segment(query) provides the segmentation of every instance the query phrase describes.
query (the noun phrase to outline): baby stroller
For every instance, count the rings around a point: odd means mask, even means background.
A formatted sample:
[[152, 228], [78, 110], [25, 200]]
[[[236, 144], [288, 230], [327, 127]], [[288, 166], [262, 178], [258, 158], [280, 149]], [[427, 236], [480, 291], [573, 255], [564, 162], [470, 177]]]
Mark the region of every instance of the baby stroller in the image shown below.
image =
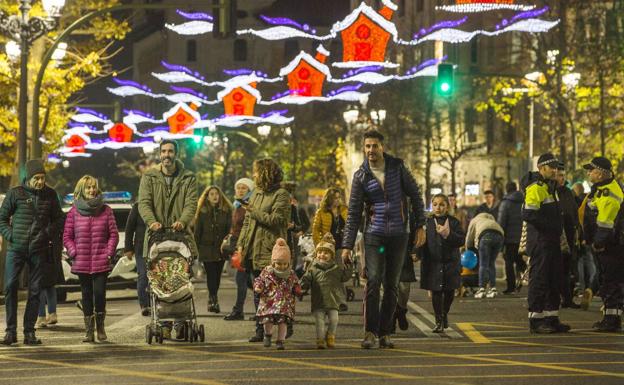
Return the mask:
[[164, 339], [163, 329], [166, 323], [174, 322], [178, 327], [182, 327], [185, 338], [187, 342], [205, 341], [204, 325], [198, 325], [193, 295], [192, 275], [191, 268], [193, 261], [184, 233], [176, 232], [169, 228], [150, 233], [148, 240], [148, 251], [146, 260], [147, 276], [148, 277], [152, 319], [149, 325], [146, 325], [146, 343], [151, 344], [153, 340], [158, 343], [162, 344]]

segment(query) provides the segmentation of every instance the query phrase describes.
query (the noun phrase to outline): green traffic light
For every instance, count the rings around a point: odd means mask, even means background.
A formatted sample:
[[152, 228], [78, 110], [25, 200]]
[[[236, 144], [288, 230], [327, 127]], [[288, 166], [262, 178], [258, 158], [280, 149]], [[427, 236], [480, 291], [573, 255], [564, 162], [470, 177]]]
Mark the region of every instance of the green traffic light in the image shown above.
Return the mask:
[[449, 83], [448, 83], [445, 82], [440, 85], [440, 90], [445, 93], [449, 91], [450, 91], [451, 87]]
[[202, 137], [198, 135], [194, 135], [193, 138], [194, 142], [197, 144], [201, 143]]

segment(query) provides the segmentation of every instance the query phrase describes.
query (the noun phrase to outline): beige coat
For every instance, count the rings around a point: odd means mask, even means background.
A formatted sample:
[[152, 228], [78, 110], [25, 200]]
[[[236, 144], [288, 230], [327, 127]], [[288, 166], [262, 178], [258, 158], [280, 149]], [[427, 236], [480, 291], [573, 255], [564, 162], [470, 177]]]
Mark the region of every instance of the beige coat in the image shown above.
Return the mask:
[[281, 188], [270, 192], [265, 192], [256, 187], [249, 200], [249, 203], [240, 235], [237, 242], [237, 247], [241, 247], [243, 250], [242, 254], [243, 260], [251, 259], [254, 270], [261, 270], [270, 264], [272, 250], [277, 238], [282, 238], [286, 239], [288, 225], [291, 215], [291, 210], [290, 195], [287, 190]]
[[496, 221], [492, 214], [486, 213], [480, 213], [472, 219], [468, 227], [468, 230], [466, 238], [466, 248], [478, 248], [478, 242], [481, 235], [484, 231], [489, 230], [493, 230], [498, 232], [504, 236], [504, 231], [500, 225]]

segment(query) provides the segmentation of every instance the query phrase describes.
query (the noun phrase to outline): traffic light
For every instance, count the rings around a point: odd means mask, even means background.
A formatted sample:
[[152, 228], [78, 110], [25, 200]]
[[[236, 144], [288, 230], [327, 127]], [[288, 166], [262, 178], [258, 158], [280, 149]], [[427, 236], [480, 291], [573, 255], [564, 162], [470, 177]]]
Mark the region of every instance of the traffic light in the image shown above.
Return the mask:
[[213, 4], [214, 18], [213, 33], [213, 37], [222, 39], [232, 37], [236, 35], [237, 21], [237, 0], [212, 0]]
[[454, 92], [454, 65], [449, 63], [438, 64], [437, 90], [440, 95], [445, 97], [451, 96]]

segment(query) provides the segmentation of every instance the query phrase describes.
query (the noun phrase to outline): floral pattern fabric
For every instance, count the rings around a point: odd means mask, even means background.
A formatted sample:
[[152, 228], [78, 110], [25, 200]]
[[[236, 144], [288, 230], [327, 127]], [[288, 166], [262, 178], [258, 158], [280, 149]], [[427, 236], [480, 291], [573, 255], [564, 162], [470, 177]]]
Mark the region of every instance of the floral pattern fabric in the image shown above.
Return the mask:
[[151, 285], [160, 289], [160, 291], [169, 294], [174, 293], [189, 282], [189, 265], [185, 258], [178, 256], [164, 256], [151, 263], [151, 265], [147, 275]]
[[268, 316], [279, 315], [287, 317], [291, 320], [294, 319], [295, 311], [296, 296], [301, 296], [301, 288], [296, 275], [292, 269], [287, 279], [281, 278], [272, 272], [272, 268], [269, 266], [263, 269], [260, 275], [254, 281], [254, 291], [259, 291], [260, 301], [257, 312], [257, 317], [264, 318]]

